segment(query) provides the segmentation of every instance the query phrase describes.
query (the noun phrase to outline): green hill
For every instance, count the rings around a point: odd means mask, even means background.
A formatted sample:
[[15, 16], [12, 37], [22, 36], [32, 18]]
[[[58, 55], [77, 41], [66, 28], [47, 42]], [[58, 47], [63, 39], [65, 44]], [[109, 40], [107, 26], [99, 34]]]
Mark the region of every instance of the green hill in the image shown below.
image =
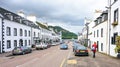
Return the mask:
[[36, 23], [42, 28], [49, 30], [48, 27], [47, 27], [39, 22], [37, 21]]
[[64, 29], [58, 26], [48, 26], [48, 28], [52, 28], [55, 32], [60, 32], [61, 30], [62, 34], [62, 39], [73, 39], [71, 38], [77, 39], [77, 35], [74, 33]]

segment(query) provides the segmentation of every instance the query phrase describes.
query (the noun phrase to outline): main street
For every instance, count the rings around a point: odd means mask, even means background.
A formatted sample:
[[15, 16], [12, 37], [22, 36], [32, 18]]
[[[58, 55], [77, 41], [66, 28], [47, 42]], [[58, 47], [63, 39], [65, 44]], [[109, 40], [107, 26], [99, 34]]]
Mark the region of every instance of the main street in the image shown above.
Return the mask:
[[34, 50], [32, 53], [23, 55], [10, 56], [6, 57], [4, 56], [0, 57], [0, 67], [120, 67], [120, 60], [115, 58], [110, 57], [106, 55], [99, 53], [96, 54], [96, 58], [92, 58], [92, 54], [90, 50], [89, 53], [91, 55], [87, 56], [74, 56], [73, 52], [72, 51], [72, 47], [70, 42], [69, 46], [69, 49], [67, 50], [60, 50], [59, 45], [57, 46], [53, 46], [47, 49], [43, 50]]

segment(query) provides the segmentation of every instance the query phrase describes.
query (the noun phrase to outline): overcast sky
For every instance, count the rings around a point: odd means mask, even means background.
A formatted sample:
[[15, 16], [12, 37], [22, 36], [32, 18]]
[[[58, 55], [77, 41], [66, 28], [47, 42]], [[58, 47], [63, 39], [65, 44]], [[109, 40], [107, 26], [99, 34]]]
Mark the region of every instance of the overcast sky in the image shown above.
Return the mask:
[[33, 14], [37, 16], [37, 19], [39, 19], [39, 21], [47, 22], [50, 25], [55, 25], [60, 26], [72, 32], [76, 33], [81, 32], [82, 27], [83, 29], [84, 22], [84, 18], [86, 17], [91, 19], [93, 18], [95, 9], [104, 10], [105, 10], [105, 6], [107, 6], [107, 1], [109, 0], [0, 0], [0, 7], [2, 7], [11, 11], [15, 13], [17, 13], [17, 11], [23, 10], [26, 15]]

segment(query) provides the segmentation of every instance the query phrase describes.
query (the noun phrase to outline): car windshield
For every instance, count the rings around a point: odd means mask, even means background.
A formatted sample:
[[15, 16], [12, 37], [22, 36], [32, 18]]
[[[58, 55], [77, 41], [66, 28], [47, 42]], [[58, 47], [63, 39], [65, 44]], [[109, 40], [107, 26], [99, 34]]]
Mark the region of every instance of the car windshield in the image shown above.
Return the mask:
[[82, 46], [77, 46], [77, 49], [88, 49], [86, 47]]

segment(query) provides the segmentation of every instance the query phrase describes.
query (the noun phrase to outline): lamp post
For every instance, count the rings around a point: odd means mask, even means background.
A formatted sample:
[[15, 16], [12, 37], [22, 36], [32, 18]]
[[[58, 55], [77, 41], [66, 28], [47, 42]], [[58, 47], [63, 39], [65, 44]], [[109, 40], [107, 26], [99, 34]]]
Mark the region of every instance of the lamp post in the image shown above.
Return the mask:
[[111, 0], [108, 0], [108, 8], [107, 6], [108, 12], [108, 55], [110, 55], [110, 39], [111, 35], [110, 37], [111, 33], [110, 35], [111, 31]]
[[88, 32], [89, 29], [88, 24], [90, 23], [87, 23], [85, 24], [87, 32], [86, 35], [86, 45], [88, 48], [88, 34], [89, 30]]

